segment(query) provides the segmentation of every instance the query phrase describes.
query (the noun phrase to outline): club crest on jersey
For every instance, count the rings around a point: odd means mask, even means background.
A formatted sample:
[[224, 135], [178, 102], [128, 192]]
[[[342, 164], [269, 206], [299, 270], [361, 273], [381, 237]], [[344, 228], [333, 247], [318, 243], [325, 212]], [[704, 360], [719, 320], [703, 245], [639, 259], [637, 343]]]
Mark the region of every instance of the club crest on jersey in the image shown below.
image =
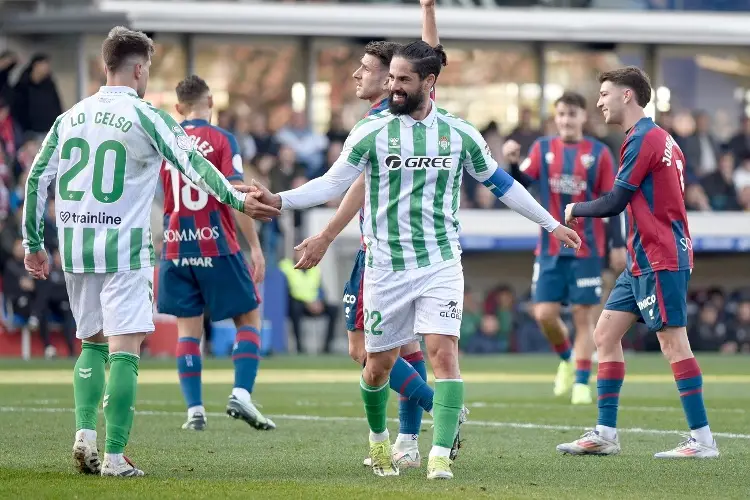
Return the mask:
[[554, 153], [551, 151], [548, 152], [548, 153], [544, 155], [544, 161], [545, 161], [549, 164], [555, 161], [555, 153]]
[[444, 150], [449, 148], [450, 147], [450, 143], [449, 139], [445, 136], [441, 136], [439, 140], [439, 147]]
[[595, 160], [594, 156], [590, 154], [583, 154], [580, 159], [582, 164], [586, 170], [590, 169], [593, 165]]
[[176, 124], [172, 129], [176, 137], [176, 141], [179, 148], [185, 151], [191, 151], [195, 149], [195, 143], [190, 137], [186, 135], [181, 127]]
[[384, 162], [387, 168], [394, 170], [401, 168], [410, 169], [429, 169], [433, 168], [446, 169], [450, 170], [453, 166], [453, 158], [450, 156], [415, 156], [403, 157], [399, 155], [390, 155], [386, 157]]

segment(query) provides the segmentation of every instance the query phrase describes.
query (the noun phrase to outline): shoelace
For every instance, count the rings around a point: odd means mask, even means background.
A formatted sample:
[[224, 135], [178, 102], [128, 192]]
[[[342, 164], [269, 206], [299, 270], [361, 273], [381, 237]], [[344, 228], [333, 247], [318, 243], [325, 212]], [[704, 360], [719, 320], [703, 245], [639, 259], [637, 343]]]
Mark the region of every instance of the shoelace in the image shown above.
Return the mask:
[[377, 443], [375, 447], [372, 451], [372, 455], [373, 464], [376, 466], [384, 469], [390, 467], [392, 463], [392, 458], [390, 453], [388, 453], [388, 441], [384, 441], [380, 443]]
[[685, 440], [679, 443], [675, 449], [676, 450], [680, 450], [691, 447], [693, 444], [697, 444], [697, 440], [688, 434], [681, 434], [685, 439]]
[[433, 468], [436, 469], [450, 469], [451, 464], [451, 460], [447, 457], [439, 456], [433, 458]]

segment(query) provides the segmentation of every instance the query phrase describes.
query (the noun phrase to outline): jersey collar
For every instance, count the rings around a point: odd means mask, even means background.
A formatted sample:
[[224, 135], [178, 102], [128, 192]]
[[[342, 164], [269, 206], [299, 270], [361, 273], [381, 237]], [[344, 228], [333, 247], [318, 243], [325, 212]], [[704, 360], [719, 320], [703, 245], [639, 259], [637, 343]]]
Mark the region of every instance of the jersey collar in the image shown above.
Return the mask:
[[434, 102], [430, 99], [431, 110], [427, 116], [423, 120], [419, 121], [416, 120], [409, 115], [400, 115], [399, 118], [404, 126], [409, 127], [413, 127], [416, 123], [420, 123], [426, 127], [431, 128], [435, 126], [437, 122], [437, 108]]
[[125, 86], [105, 86], [100, 86], [99, 92], [114, 94], [129, 94], [138, 97], [137, 92], [133, 88]]
[[187, 126], [191, 126], [198, 127], [210, 125], [208, 121], [203, 119], [195, 119], [191, 120], [185, 120], [180, 124], [183, 128]]

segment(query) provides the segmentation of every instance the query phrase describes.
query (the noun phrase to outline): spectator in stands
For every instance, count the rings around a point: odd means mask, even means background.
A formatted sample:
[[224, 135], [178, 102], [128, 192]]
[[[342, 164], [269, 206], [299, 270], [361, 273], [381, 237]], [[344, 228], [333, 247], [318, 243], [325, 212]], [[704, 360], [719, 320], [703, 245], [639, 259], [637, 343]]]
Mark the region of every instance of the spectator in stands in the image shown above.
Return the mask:
[[734, 184], [738, 193], [740, 193], [746, 188], [750, 187], [750, 157], [747, 157], [742, 160], [740, 164], [733, 174], [733, 178]]
[[0, 93], [0, 153], [4, 153], [7, 158], [13, 158], [15, 155], [21, 142], [22, 133], [20, 128], [11, 115], [11, 108], [9, 98]]
[[724, 346], [728, 339], [728, 326], [724, 321], [720, 321], [720, 312], [713, 302], [708, 302], [704, 304], [696, 321], [689, 325], [689, 330], [688, 334], [691, 346], [694, 350], [703, 351], [714, 351], [723, 350]]
[[[278, 192], [295, 188], [307, 182], [306, 170], [305, 165], [297, 161], [297, 157], [293, 149], [287, 145], [283, 145], [279, 150], [278, 159], [269, 156], [271, 166], [268, 172], [270, 183], [270, 189], [274, 192]], [[268, 163], [267, 162], [262, 170], [267, 170]]]
[[252, 114], [251, 118], [250, 131], [256, 146], [257, 156], [261, 157], [265, 155], [272, 156], [277, 156], [279, 153], [279, 145], [273, 134], [269, 131], [265, 114], [261, 112], [257, 112]]
[[59, 247], [59, 243], [56, 224], [55, 202], [54, 197], [54, 191], [50, 190], [50, 194], [48, 198], [47, 208], [44, 215], [44, 243], [48, 251], [53, 250], [57, 250]]
[[741, 118], [740, 131], [729, 140], [729, 147], [738, 161], [741, 161], [746, 158], [750, 157], [750, 119], [744, 116]]
[[701, 153], [700, 142], [696, 134], [696, 123], [691, 113], [686, 111], [683, 111], [676, 114], [674, 118], [674, 126], [673, 137], [684, 154], [687, 165], [685, 165], [684, 172], [686, 176], [695, 179], [700, 175], [699, 168]]
[[520, 144], [522, 157], [525, 157], [534, 141], [542, 135], [542, 132], [538, 129], [534, 128], [531, 123], [532, 119], [532, 111], [527, 108], [523, 108], [520, 113], [519, 122], [517, 126], [509, 135], [507, 139], [515, 141]]
[[[338, 142], [343, 144], [346, 140], [349, 134], [349, 132], [343, 123], [343, 120], [341, 112], [333, 112], [331, 116], [329, 128], [327, 135], [328, 140], [330, 144]], [[333, 163], [329, 162], [326, 166], [330, 166]]]
[[482, 319], [482, 315], [473, 292], [468, 286], [465, 286], [463, 307], [460, 330], [460, 335], [459, 347], [465, 352], [465, 347], [479, 331]]
[[286, 275], [289, 293], [289, 308], [288, 315], [291, 320], [293, 331], [296, 341], [298, 354], [304, 352], [301, 339], [301, 321], [303, 317], [325, 317], [327, 322], [327, 332], [323, 349], [324, 353], [330, 353], [335, 335], [336, 321], [339, 309], [337, 305], [327, 303], [321, 285], [322, 281], [320, 268], [316, 266], [308, 270], [294, 269], [295, 263], [303, 256], [301, 251], [295, 250], [294, 260], [286, 258], [279, 263], [279, 269]]
[[694, 118], [696, 126], [694, 136], [698, 144], [699, 154], [697, 162], [697, 173], [701, 178], [716, 171], [718, 167], [718, 163], [719, 147], [718, 142], [711, 132], [711, 118], [709, 114], [704, 111], [698, 111], [694, 113]]
[[56, 86], [52, 76], [51, 68], [48, 56], [41, 54], [35, 54], [14, 87], [13, 106], [13, 117], [17, 120], [24, 132], [30, 132], [43, 137], [50, 130], [56, 119], [62, 112], [62, 106]]
[[0, 97], [6, 98], [7, 102], [11, 101], [12, 91], [10, 84], [10, 74], [17, 64], [18, 60], [16, 54], [11, 51], [5, 51], [0, 54]]
[[495, 354], [503, 351], [498, 334], [499, 326], [497, 318], [491, 315], [486, 315], [481, 318], [478, 334], [470, 338], [465, 344], [463, 348], [465, 353], [472, 354]]
[[56, 356], [56, 348], [52, 345], [50, 337], [50, 323], [53, 318], [59, 320], [68, 350], [68, 357], [76, 356], [74, 342], [76, 326], [70, 307], [59, 250], [53, 249], [50, 253], [50, 271], [48, 279], [36, 281], [36, 294], [33, 309], [34, 316], [38, 319], [40, 336], [46, 347], [44, 356], [49, 358]]
[[728, 148], [724, 148], [720, 157], [717, 170], [709, 174], [700, 181], [702, 185], [713, 209], [721, 211], [731, 211], [740, 210], [741, 208], [737, 198], [737, 191], [734, 182], [733, 177], [735, 169], [735, 162], [733, 154]]
[[738, 305], [736, 321], [730, 327], [730, 343], [725, 352], [738, 352], [746, 354], [750, 354], [750, 294], [743, 297]]
[[517, 326], [516, 301], [513, 291], [509, 285], [500, 285], [490, 292], [485, 300], [484, 309], [485, 315], [494, 316], [498, 322], [498, 336], [503, 351], [508, 351], [511, 345], [512, 336]]
[[[3, 271], [3, 289], [6, 300], [14, 316], [19, 317], [22, 321], [27, 322], [32, 318], [32, 306], [34, 302], [36, 291], [36, 283], [29, 275], [24, 266], [24, 258], [25, 252], [22, 244], [22, 240], [19, 238], [14, 241], [11, 258], [5, 261]], [[38, 324], [30, 324], [29, 326], [35, 329]]]
[[248, 163], [252, 161], [258, 153], [256, 144], [251, 134], [250, 127], [250, 117], [246, 114], [242, 114], [236, 118], [235, 127], [233, 132], [237, 140], [243, 160]]
[[[325, 173], [332, 164], [337, 160], [341, 153], [343, 149], [343, 141], [332, 141], [328, 147], [326, 161], [323, 168], [323, 173]], [[344, 196], [339, 196], [341, 197], [334, 198], [325, 204], [326, 207], [333, 208], [337, 208], [342, 200]]]
[[671, 111], [665, 111], [658, 114], [657, 120], [657, 124], [670, 134], [674, 136], [673, 121], [673, 116]]
[[277, 133], [276, 138], [280, 144], [290, 147], [295, 153], [299, 162], [305, 165], [306, 171], [306, 176], [310, 179], [317, 177], [322, 174], [322, 170], [324, 158], [324, 153], [328, 145], [328, 140], [326, 136], [314, 132], [308, 124], [305, 114], [301, 112], [294, 112], [288, 124]]
[[225, 108], [217, 112], [217, 125], [222, 128], [234, 134], [235, 117], [231, 110]]
[[34, 134], [27, 134], [21, 146], [18, 150], [12, 170], [13, 175], [18, 179], [23, 178], [23, 184], [20, 191], [24, 191], [25, 181], [26, 176], [41, 145], [41, 140], [37, 138]]

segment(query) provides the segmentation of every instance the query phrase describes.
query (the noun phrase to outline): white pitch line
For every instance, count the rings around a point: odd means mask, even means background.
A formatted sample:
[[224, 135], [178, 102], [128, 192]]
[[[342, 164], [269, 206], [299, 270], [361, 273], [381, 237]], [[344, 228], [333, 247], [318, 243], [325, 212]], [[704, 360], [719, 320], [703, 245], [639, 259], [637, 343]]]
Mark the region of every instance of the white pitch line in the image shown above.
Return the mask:
[[[590, 430], [590, 427], [563, 425], [557, 425], [515, 422], [506, 422], [470, 420], [463, 425], [484, 427], [560, 431], [583, 431]], [[294, 415], [282, 414], [280, 415], [268, 415], [274, 419], [285, 420], [323, 422], [366, 422], [366, 418], [359, 417], [326, 416], [304, 415]], [[71, 408], [52, 408], [14, 407], [0, 406], [0, 413], [71, 413], [75, 410]], [[618, 432], [623, 433], [662, 435], [684, 435], [686, 431], [676, 430], [667, 430], [636, 428], [618, 428]], [[135, 413], [140, 416], [175, 416], [184, 417], [185, 412], [142, 410]], [[727, 433], [721, 432], [713, 432], [714, 436], [722, 438], [750, 440], [750, 434]], [[214, 412], [206, 412], [206, 416], [215, 417], [225, 417], [226, 413]], [[430, 424], [432, 420], [424, 420], [423, 423]], [[387, 419], [392, 422], [398, 422], [398, 419]]]

